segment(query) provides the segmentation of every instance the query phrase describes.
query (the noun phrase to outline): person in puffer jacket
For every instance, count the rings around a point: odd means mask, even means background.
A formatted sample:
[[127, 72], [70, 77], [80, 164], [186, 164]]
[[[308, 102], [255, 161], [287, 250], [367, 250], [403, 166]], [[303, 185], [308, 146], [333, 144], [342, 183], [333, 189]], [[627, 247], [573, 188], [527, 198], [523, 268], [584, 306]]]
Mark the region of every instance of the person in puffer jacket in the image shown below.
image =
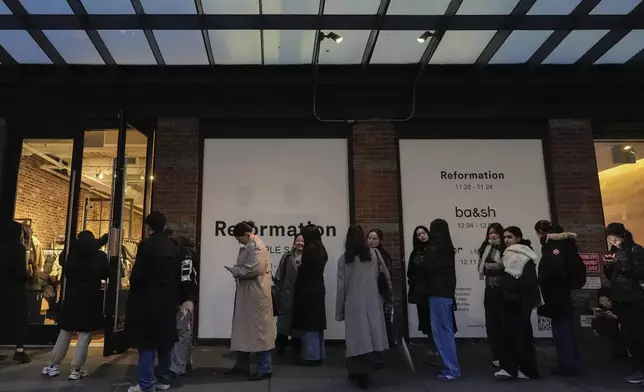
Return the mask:
[[561, 226], [542, 220], [535, 225], [535, 230], [542, 244], [541, 257], [538, 267], [539, 282], [544, 304], [537, 310], [540, 316], [551, 318], [553, 338], [557, 353], [558, 365], [556, 369], [551, 370], [551, 374], [563, 376], [576, 376], [579, 372], [579, 357], [573, 333], [573, 306], [571, 292], [573, 267], [581, 261], [576, 243], [576, 233], [566, 233]]
[[499, 287], [502, 302], [503, 332], [502, 350], [500, 358], [500, 370], [495, 373], [495, 379], [540, 379], [538, 371], [531, 319], [532, 312], [541, 304], [541, 299], [538, 282], [536, 264], [538, 257], [530, 246], [530, 241], [524, 239], [521, 230], [515, 226], [509, 226], [503, 232], [504, 242], [507, 247], [504, 251], [502, 259], [504, 273], [500, 276]]
[[627, 347], [631, 354], [638, 371], [631, 376], [625, 378], [626, 382], [633, 384], [644, 384], [644, 248], [635, 243], [631, 234], [621, 223], [612, 223], [607, 226], [606, 231], [607, 240], [614, 247], [619, 251], [605, 257], [604, 273], [611, 283], [611, 293], [616, 313], [620, 320], [621, 331]]

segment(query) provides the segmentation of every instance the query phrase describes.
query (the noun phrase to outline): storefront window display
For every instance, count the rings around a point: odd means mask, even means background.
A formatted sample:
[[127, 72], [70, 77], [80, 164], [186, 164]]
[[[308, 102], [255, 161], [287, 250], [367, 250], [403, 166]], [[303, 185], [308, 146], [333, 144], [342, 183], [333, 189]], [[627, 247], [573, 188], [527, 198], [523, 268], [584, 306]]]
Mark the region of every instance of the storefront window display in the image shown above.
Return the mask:
[[621, 222], [632, 232], [636, 241], [644, 241], [644, 141], [603, 141], [595, 143], [595, 149], [605, 223], [616, 222]]

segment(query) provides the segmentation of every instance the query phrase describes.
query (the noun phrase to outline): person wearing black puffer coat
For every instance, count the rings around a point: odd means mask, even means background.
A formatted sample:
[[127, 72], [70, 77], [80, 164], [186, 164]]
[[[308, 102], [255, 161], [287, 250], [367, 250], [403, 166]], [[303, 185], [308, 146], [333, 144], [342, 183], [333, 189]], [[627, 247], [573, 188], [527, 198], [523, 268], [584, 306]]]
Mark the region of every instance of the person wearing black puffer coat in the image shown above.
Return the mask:
[[579, 360], [577, 348], [574, 340], [572, 323], [573, 317], [573, 307], [571, 293], [573, 282], [574, 267], [583, 262], [578, 252], [575, 233], [566, 233], [561, 226], [542, 220], [535, 225], [535, 229], [542, 245], [542, 255], [538, 267], [538, 277], [544, 305], [538, 308], [538, 315], [552, 319], [552, 331], [558, 359], [558, 368], [551, 370], [552, 375], [573, 376], [579, 374]]
[[626, 382], [633, 384], [644, 384], [644, 248], [634, 242], [632, 235], [621, 223], [612, 223], [607, 226], [606, 231], [607, 240], [618, 252], [605, 257], [604, 273], [611, 283], [611, 292], [616, 312], [619, 317], [622, 335], [637, 367], [637, 372], [631, 376], [625, 378]]

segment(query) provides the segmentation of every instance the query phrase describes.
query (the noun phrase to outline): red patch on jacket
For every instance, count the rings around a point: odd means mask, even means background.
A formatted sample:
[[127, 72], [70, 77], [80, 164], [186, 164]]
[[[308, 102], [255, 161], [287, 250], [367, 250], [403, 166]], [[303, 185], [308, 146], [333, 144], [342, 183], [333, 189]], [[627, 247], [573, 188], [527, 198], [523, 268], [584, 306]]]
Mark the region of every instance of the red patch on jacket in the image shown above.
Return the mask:
[[560, 253], [559, 249], [554, 249], [553, 251], [553, 255], [555, 255], [555, 256], [560, 254]]

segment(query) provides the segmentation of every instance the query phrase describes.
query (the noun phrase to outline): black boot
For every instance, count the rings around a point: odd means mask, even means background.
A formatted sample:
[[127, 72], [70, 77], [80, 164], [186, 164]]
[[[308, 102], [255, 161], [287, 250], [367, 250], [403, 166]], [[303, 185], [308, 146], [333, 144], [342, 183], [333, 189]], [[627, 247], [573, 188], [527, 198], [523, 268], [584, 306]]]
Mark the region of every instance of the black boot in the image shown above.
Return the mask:
[[370, 382], [369, 375], [367, 374], [361, 374], [356, 376], [356, 383], [359, 389], [366, 390], [370, 389]]

